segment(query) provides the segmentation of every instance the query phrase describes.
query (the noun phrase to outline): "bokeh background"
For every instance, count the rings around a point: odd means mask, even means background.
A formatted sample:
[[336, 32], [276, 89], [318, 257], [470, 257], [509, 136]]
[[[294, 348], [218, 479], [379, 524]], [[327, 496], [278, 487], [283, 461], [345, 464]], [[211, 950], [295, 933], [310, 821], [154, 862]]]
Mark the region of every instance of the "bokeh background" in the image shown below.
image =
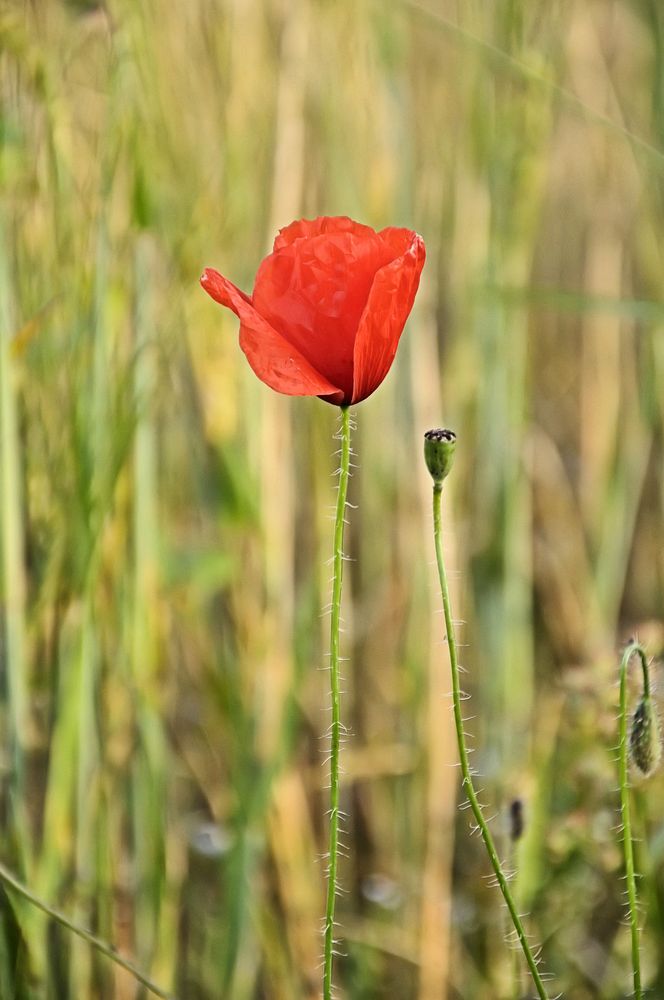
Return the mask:
[[[618, 649], [633, 633], [661, 652], [664, 597], [664, 13], [658, 0], [145, 0], [5, 0], [0, 10], [0, 482], [1, 566], [0, 857], [40, 896], [115, 945], [182, 1000], [312, 1000], [319, 995], [325, 839], [326, 654], [337, 412], [321, 401], [280, 398], [254, 379], [237, 345], [237, 322], [198, 289], [201, 267], [214, 265], [246, 289], [279, 227], [302, 215], [347, 214], [373, 225], [417, 228], [429, 249], [422, 286], [395, 364], [384, 386], [358, 408], [345, 595], [345, 802], [348, 855], [341, 869], [339, 997], [490, 1000], [531, 995], [519, 962], [503, 945], [507, 919], [460, 801], [442, 620], [432, 561], [430, 486], [421, 458], [423, 431], [441, 425], [456, 429], [460, 442], [443, 512], [478, 769], [496, 837], [516, 876], [515, 892], [558, 990], [573, 1000], [630, 994], [615, 759]], [[132, 998], [144, 996], [126, 974], [4, 891], [0, 897], [0, 995], [9, 998]], [[654, 997], [664, 995], [664, 796], [659, 776], [634, 790], [644, 924], [644, 970]], [[511, 845], [507, 815], [515, 798], [524, 803], [525, 836]]]

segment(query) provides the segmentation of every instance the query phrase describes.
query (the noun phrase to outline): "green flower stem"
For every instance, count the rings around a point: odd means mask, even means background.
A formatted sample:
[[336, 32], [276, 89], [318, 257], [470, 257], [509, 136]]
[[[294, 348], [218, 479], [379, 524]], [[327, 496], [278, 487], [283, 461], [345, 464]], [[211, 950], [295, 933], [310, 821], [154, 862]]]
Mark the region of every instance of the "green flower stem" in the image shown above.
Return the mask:
[[635, 1000], [641, 1000], [642, 996], [636, 881], [632, 837], [629, 792], [627, 720], [628, 720], [627, 695], [627, 669], [632, 656], [636, 653], [640, 658], [643, 677], [643, 694], [646, 699], [650, 694], [650, 684], [647, 660], [644, 648], [638, 643], [630, 642], [624, 650], [620, 667], [619, 759], [619, 771], [624, 855], [630, 927], [634, 991]]
[[13, 892], [31, 904], [52, 919], [82, 939], [88, 944], [131, 975], [136, 981], [152, 993], [164, 1000], [175, 1000], [174, 996], [154, 983], [129, 961], [120, 955], [113, 947], [73, 922], [66, 916], [37, 897], [12, 874], [4, 865], [0, 864], [0, 882]]
[[342, 588], [344, 522], [350, 463], [350, 416], [348, 407], [341, 407], [341, 455], [334, 535], [333, 580], [330, 639], [330, 694], [331, 698], [330, 795], [328, 863], [327, 898], [324, 931], [324, 957], [323, 990], [324, 1000], [331, 1000], [334, 945], [334, 921], [337, 878], [339, 835], [339, 755], [341, 734], [339, 656], [341, 598]]
[[461, 694], [456, 643], [450, 605], [449, 591], [443, 555], [441, 519], [441, 503], [442, 483], [436, 483], [433, 489], [433, 504], [434, 534], [437, 564], [441, 590], [451, 669], [453, 705], [458, 751], [463, 779], [462, 785], [483, 840], [497, 881], [506, 904], [539, 996], [543, 1000], [549, 1000], [540, 975], [535, 958], [528, 943], [524, 929], [498, 856], [492, 836], [483, 816], [482, 811], [473, 783], [464, 733], [461, 706]]

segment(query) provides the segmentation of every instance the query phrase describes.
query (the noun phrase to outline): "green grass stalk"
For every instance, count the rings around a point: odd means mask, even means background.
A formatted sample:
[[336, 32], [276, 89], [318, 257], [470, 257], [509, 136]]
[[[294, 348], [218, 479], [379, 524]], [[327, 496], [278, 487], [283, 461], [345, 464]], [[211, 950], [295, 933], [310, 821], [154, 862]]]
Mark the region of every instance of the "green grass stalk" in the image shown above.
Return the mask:
[[11, 339], [17, 328], [13, 309], [8, 240], [4, 219], [0, 219], [0, 543], [2, 554], [1, 579], [2, 616], [5, 636], [6, 706], [8, 722], [8, 737], [5, 751], [11, 761], [11, 781], [13, 820], [20, 832], [19, 842], [22, 866], [28, 861], [30, 840], [24, 810], [25, 742], [28, 729], [26, 633], [26, 586], [23, 551], [25, 533], [24, 529], [20, 433], [16, 377], [11, 352]]
[[61, 912], [52, 907], [36, 896], [11, 873], [4, 865], [0, 864], [0, 880], [7, 888], [68, 930], [76, 935], [111, 961], [126, 971], [139, 983], [155, 995], [166, 1000], [175, 1000], [172, 994], [167, 992], [148, 978], [131, 962], [118, 953], [113, 947], [74, 922]]
[[536, 960], [528, 941], [490, 832], [486, 822], [474, 787], [465, 739], [461, 706], [461, 693], [457, 650], [450, 603], [449, 591], [443, 555], [441, 505], [442, 483], [435, 483], [433, 490], [433, 504], [434, 536], [438, 571], [442, 597], [452, 677], [452, 690], [454, 717], [458, 750], [463, 779], [462, 785], [487, 851], [492, 868], [506, 904], [540, 1000], [549, 1000], [538, 969]]
[[324, 932], [324, 957], [323, 990], [324, 1000], [331, 1000], [334, 945], [334, 922], [337, 881], [339, 831], [339, 756], [341, 735], [339, 658], [341, 597], [342, 591], [344, 522], [350, 464], [350, 415], [348, 407], [341, 407], [341, 456], [335, 520], [330, 641], [330, 695], [331, 699], [330, 794], [327, 899]]
[[137, 869], [145, 873], [146, 890], [137, 904], [136, 941], [137, 953], [142, 964], [153, 960], [162, 971], [169, 969], [172, 976], [177, 955], [177, 936], [174, 927], [161, 919], [166, 908], [166, 848], [164, 832], [167, 809], [166, 776], [169, 764], [161, 714], [158, 650], [159, 554], [158, 460], [156, 427], [152, 403], [156, 379], [154, 349], [154, 307], [150, 277], [154, 256], [153, 244], [147, 234], [141, 234], [137, 240], [134, 259], [135, 287], [135, 336], [136, 354], [133, 368], [136, 420], [133, 448], [134, 495], [133, 524], [132, 606], [127, 624], [131, 635], [131, 685], [136, 697], [136, 734], [140, 749], [133, 762], [131, 780], [132, 811]]

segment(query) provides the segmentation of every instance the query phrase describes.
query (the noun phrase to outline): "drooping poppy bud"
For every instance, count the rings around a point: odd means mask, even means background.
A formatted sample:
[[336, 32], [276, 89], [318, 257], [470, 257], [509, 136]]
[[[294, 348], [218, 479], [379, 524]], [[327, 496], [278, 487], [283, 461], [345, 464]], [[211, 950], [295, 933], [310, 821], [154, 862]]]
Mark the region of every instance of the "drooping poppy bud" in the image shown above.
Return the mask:
[[316, 396], [342, 407], [362, 401], [380, 385], [392, 365], [403, 328], [413, 305], [425, 259], [424, 240], [412, 230], [390, 227], [378, 232], [347, 217], [322, 217], [312, 220], [298, 220], [279, 232], [271, 254], [259, 266], [251, 297], [214, 269], [206, 267], [200, 283], [214, 300], [232, 310], [240, 318], [240, 345], [256, 375], [274, 390], [289, 395]]
[[632, 718], [629, 739], [632, 759], [635, 765], [644, 776], [648, 776], [656, 770], [661, 758], [661, 732], [656, 709], [650, 696], [643, 696], [638, 703]]
[[436, 487], [441, 488], [443, 481], [450, 471], [453, 463], [456, 444], [456, 436], [453, 431], [446, 429], [433, 429], [426, 432], [424, 436], [424, 453], [427, 466]]

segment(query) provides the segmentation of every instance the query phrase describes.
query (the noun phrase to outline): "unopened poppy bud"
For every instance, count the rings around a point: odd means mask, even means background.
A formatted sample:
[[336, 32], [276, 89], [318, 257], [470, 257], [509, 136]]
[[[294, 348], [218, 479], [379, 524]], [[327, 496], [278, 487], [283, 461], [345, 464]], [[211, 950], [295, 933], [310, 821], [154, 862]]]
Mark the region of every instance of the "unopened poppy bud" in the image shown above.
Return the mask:
[[444, 479], [450, 471], [453, 463], [456, 441], [456, 436], [453, 431], [445, 429], [433, 429], [425, 432], [424, 453], [427, 467], [437, 487], [441, 486]]
[[661, 732], [656, 710], [652, 700], [649, 696], [644, 696], [638, 703], [633, 715], [629, 737], [632, 760], [640, 772], [646, 776], [651, 775], [656, 769], [661, 759]]

